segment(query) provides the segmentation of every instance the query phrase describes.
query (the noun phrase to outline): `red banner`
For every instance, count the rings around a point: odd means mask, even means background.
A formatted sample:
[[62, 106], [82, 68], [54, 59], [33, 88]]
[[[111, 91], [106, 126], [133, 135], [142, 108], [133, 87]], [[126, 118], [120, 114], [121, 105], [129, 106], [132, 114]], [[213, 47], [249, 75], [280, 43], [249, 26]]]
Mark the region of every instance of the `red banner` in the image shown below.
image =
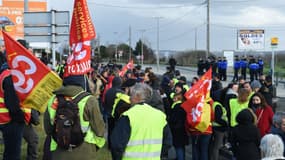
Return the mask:
[[96, 33], [93, 25], [92, 20], [89, 14], [88, 8], [86, 0], [75, 0], [74, 5], [73, 14], [71, 23], [70, 34], [70, 38], [69, 42], [72, 50], [72, 54], [68, 57], [65, 70], [64, 77], [71, 75], [81, 75], [87, 73], [91, 70], [91, 40], [95, 38], [96, 37]]
[[211, 119], [211, 109], [207, 103], [206, 105], [207, 102], [210, 98], [210, 93], [212, 77], [212, 69], [210, 68], [189, 91], [186, 92], [184, 96], [187, 100], [182, 104], [183, 109], [186, 111], [187, 115], [187, 121], [188, 125], [199, 130], [200, 131], [205, 131], [208, 127], [210, 123]]
[[9, 67], [10, 67], [15, 89], [20, 100], [22, 105], [25, 107], [31, 107], [41, 112], [44, 112], [48, 101], [51, 97], [53, 91], [61, 86], [62, 81], [58, 75], [53, 72], [44, 64], [38, 59], [28, 50], [6, 33], [2, 32], [5, 44], [7, 57], [7, 62]]
[[129, 63], [125, 65], [119, 73], [119, 76], [122, 77], [123, 77], [125, 73], [126, 73], [128, 69], [133, 69], [134, 67], [133, 60], [132, 59], [128, 62]]

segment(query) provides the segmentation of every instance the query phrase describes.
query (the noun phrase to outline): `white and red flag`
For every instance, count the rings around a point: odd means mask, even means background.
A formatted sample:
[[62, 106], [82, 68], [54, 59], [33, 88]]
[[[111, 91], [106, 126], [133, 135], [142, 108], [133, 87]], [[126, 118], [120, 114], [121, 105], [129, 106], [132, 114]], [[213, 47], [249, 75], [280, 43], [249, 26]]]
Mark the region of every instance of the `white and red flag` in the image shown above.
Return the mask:
[[2, 31], [3, 36], [5, 45], [6, 51], [7, 62], [10, 69], [16, 92], [19, 97], [22, 106], [26, 108], [33, 108], [41, 112], [45, 112], [48, 100], [52, 97], [53, 93], [52, 92], [62, 86], [62, 81], [60, 77], [56, 73], [52, 71], [28, 50], [6, 33]]
[[134, 64], [132, 59], [128, 62], [129, 63], [125, 65], [119, 73], [119, 76], [122, 77], [123, 77], [126, 72], [130, 69], [133, 69], [134, 68]]
[[71, 24], [70, 33], [70, 41], [69, 39], [70, 46], [72, 50], [72, 54], [68, 57], [65, 70], [64, 77], [66, 77], [70, 75], [82, 75], [91, 71], [91, 40], [95, 38], [96, 37], [96, 33], [89, 12], [86, 0], [75, 0]]
[[211, 121], [211, 108], [209, 104], [207, 103], [210, 98], [210, 93], [212, 78], [212, 68], [210, 68], [199, 80], [191, 89], [184, 94], [186, 100], [182, 105], [183, 109], [186, 111], [187, 115], [186, 120], [187, 118], [187, 126], [189, 126], [203, 132], [206, 131]]

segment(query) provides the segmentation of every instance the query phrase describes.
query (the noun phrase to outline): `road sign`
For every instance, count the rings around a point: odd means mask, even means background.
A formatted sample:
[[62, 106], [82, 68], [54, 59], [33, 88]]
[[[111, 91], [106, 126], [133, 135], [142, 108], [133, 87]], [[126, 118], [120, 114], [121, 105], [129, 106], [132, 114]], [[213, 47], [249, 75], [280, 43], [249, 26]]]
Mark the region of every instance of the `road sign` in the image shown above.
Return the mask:
[[278, 37], [272, 37], [271, 40], [271, 46], [274, 46], [278, 45]]
[[[49, 12], [24, 12], [24, 33], [25, 39], [29, 42], [45, 42], [58, 43], [66, 41], [68, 41], [69, 37], [69, 11], [57, 11], [53, 10]], [[54, 39], [53, 41], [53, 37], [54, 35]]]
[[61, 42], [68, 41], [69, 37], [69, 11], [60, 11], [52, 10], [49, 12], [24, 12], [24, 33], [25, 39], [29, 42], [50, 42], [52, 45], [52, 59], [53, 67], [54, 69], [56, 65], [55, 52], [55, 48], [56, 48], [55, 44]]

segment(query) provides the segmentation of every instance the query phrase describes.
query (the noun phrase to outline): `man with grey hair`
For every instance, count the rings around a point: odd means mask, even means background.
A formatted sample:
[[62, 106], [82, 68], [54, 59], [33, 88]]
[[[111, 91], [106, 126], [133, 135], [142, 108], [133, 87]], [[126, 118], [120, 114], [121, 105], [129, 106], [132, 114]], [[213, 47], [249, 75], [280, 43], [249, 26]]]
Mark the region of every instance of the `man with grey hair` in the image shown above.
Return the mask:
[[152, 89], [146, 84], [138, 83], [132, 87], [130, 93], [131, 108], [122, 114], [122, 115], [116, 124], [114, 129], [111, 135], [111, 149], [113, 160], [130, 159], [138, 158], [141, 159], [146, 159], [159, 160], [165, 156], [165, 154], [172, 145], [172, 139], [171, 132], [167, 123], [166, 119], [166, 115], [161, 111], [151, 106], [145, 102], [152, 96]]
[[284, 145], [281, 138], [278, 135], [268, 134], [261, 139], [260, 147], [261, 151], [261, 154], [262, 160], [277, 160], [285, 159], [285, 157], [283, 157], [284, 147]]
[[[270, 133], [277, 135], [279, 135], [281, 138], [284, 144], [285, 144], [285, 112], [278, 111], [280, 112], [276, 112], [273, 117], [273, 125], [272, 125]], [[285, 156], [285, 149], [283, 155]]]

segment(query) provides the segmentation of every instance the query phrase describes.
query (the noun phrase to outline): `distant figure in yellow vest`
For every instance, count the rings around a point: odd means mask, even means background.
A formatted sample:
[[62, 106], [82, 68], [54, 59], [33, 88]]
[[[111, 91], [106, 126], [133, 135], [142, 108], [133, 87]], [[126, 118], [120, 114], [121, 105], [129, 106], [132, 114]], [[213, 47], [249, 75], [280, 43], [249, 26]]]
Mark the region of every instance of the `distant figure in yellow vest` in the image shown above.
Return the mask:
[[[86, 83], [87, 81], [83, 75], [79, 75], [77, 76], [68, 76], [63, 79], [63, 86], [59, 89], [53, 92], [57, 96], [54, 96], [49, 100], [47, 109], [44, 116], [44, 126], [47, 137], [44, 150], [45, 152], [44, 158], [50, 156], [52, 160], [96, 160], [96, 153], [99, 148], [103, 147], [105, 143], [104, 134], [105, 130], [105, 126], [102, 115], [100, 111], [98, 102], [97, 98], [90, 94], [86, 94]], [[68, 149], [60, 147], [59, 143], [54, 138], [54, 127], [56, 122], [57, 111], [62, 101], [62, 98], [66, 100], [68, 99], [72, 101], [77, 104], [79, 111], [80, 126], [84, 136], [83, 141], [80, 145], [76, 146], [70, 144]], [[66, 126], [74, 125], [75, 122], [69, 125], [69, 121], [65, 121], [63, 126]], [[49, 146], [47, 142], [48, 142], [49, 136], [51, 141]], [[60, 107], [61, 111], [64, 107]]]
[[159, 160], [167, 155], [167, 152], [170, 147], [172, 143], [172, 139], [171, 132], [166, 120], [166, 115], [161, 111], [145, 103], [147, 99], [151, 98], [152, 93], [152, 89], [146, 84], [138, 83], [131, 88], [130, 97], [130, 101], [132, 106], [128, 111], [124, 112], [116, 124], [114, 129], [111, 135], [111, 149], [113, 157], [113, 160], [129, 160], [133, 159], [150, 160]]

